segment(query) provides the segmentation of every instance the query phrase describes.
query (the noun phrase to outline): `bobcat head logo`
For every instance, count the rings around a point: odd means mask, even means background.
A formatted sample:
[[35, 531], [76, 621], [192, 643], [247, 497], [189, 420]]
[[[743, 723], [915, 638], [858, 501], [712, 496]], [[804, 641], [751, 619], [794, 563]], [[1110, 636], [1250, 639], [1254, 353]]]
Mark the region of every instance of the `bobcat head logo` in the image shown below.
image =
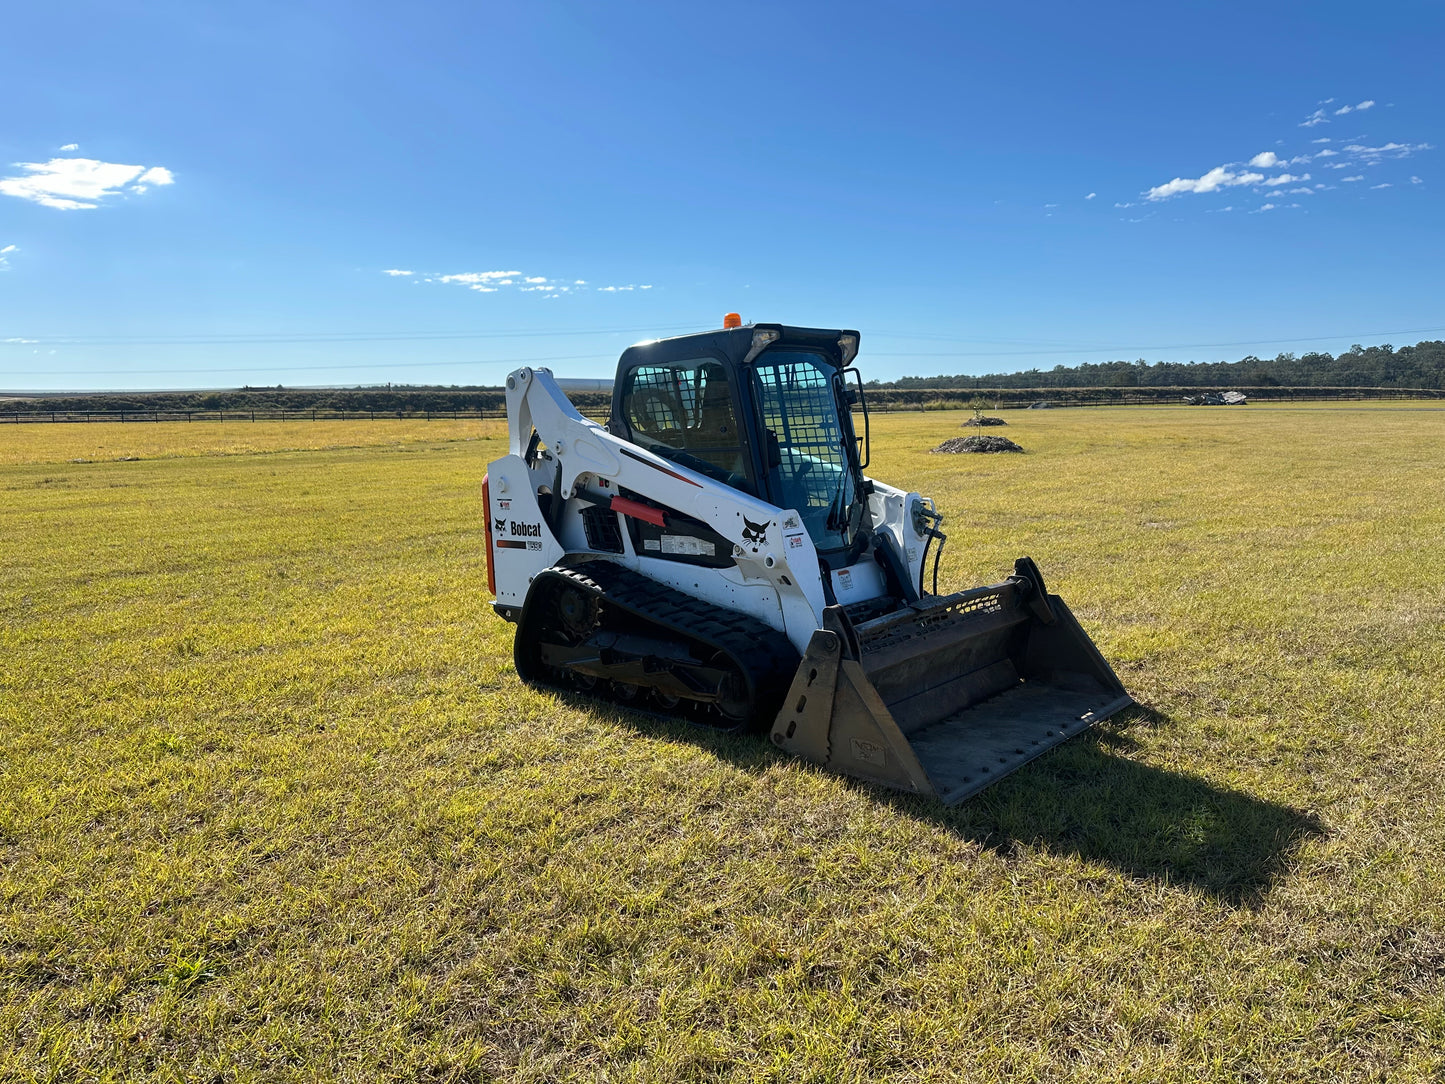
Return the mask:
[[499, 534], [504, 533], [506, 524], [506, 517], [496, 518], [494, 528], [495, 532]]
[[767, 521], [761, 524], [755, 523], [743, 516], [745, 528], [742, 534], [743, 540], [755, 546], [765, 541], [767, 528], [771, 525], [771, 521]]

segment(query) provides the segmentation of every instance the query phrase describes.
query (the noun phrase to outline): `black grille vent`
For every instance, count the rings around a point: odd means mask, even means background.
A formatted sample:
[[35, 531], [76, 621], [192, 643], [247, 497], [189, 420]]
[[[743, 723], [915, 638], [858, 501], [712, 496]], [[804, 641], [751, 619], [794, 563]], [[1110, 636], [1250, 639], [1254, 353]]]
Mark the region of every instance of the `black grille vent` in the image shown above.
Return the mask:
[[582, 517], [585, 535], [589, 549], [596, 552], [623, 553], [623, 546], [616, 515], [608, 509], [596, 506], [583, 509]]

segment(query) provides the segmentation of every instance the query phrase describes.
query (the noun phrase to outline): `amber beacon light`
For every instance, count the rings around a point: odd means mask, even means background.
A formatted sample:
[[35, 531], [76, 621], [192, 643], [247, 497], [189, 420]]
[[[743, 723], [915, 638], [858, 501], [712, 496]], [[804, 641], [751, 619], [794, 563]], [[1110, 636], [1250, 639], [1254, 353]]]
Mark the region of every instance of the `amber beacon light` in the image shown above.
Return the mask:
[[730, 329], [738, 328], [742, 326], [742, 319], [740, 314], [735, 312], [725, 314], [723, 328]]

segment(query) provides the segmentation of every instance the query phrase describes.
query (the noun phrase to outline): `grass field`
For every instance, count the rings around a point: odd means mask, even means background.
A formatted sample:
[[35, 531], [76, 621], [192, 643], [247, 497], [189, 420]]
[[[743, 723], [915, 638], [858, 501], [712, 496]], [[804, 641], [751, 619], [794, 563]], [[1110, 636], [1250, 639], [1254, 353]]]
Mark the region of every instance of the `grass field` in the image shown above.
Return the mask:
[[1147, 709], [1110, 721], [952, 811], [883, 792], [779, 757], [764, 744], [567, 704], [518, 685], [510, 661], [511, 629], [487, 608], [478, 489], [503, 440], [496, 423], [426, 422], [24, 426], [0, 433], [0, 1080], [1440, 1081], [1445, 1073], [1445, 410], [1351, 406], [1008, 411], [1023, 456], [935, 456], [926, 450], [961, 431], [962, 411], [875, 417], [873, 475], [936, 496], [950, 531], [941, 583], [992, 583], [1030, 553]]

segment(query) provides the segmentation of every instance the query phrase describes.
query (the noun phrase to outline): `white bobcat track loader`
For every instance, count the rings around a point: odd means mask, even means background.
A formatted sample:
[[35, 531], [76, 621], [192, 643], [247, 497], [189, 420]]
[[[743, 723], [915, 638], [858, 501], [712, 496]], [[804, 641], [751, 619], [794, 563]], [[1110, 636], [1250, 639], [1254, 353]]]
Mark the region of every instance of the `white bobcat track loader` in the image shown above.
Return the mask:
[[[582, 418], [545, 369], [517, 369], [506, 380], [510, 454], [490, 464], [484, 481], [489, 583], [498, 613], [517, 624], [513, 655], [519, 675], [528, 682], [728, 730], [768, 728], [776, 746], [839, 772], [955, 804], [1055, 745], [1133, 702], [1111, 669], [1028, 557], [1001, 583], [942, 596], [936, 594], [941, 519], [930, 500], [868, 478], [868, 425], [861, 378], [853, 367], [858, 333], [765, 324], [743, 325], [731, 314], [724, 329], [633, 345], [620, 358], [608, 427]], [[933, 594], [925, 591], [928, 556], [934, 541]], [[853, 409], [862, 410], [863, 436], [854, 432]]]

